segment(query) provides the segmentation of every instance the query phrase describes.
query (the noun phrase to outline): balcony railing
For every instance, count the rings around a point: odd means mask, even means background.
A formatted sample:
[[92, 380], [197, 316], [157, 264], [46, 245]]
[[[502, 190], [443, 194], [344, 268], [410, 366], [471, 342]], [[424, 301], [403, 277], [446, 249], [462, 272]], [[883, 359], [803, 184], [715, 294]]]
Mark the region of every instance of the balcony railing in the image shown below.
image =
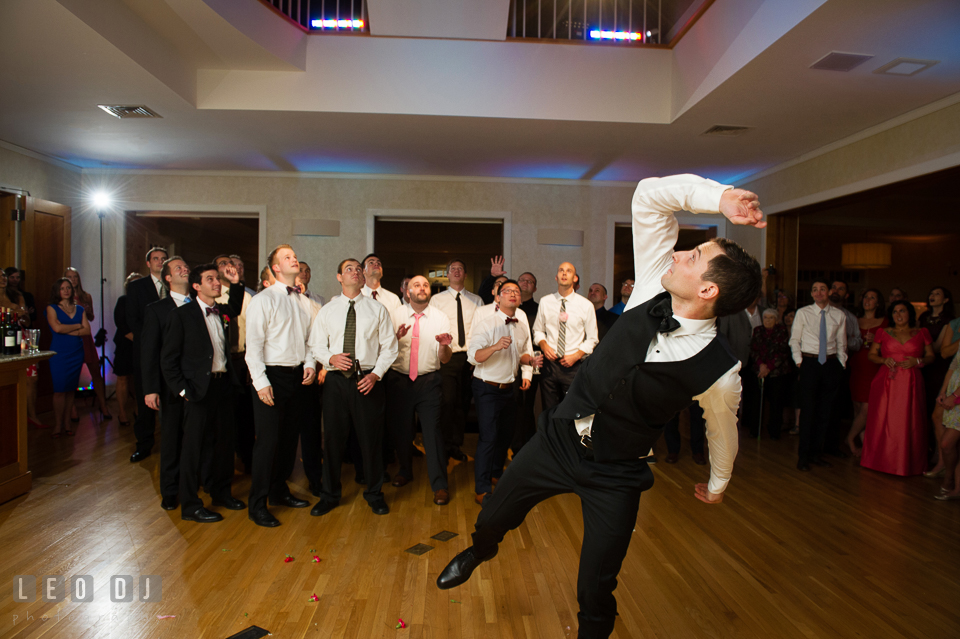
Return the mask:
[[640, 45], [647, 44], [672, 46], [709, 6], [713, 0], [512, 0], [507, 32], [507, 38], [526, 38]]
[[369, 33], [366, 0], [260, 0], [307, 31], [314, 32]]

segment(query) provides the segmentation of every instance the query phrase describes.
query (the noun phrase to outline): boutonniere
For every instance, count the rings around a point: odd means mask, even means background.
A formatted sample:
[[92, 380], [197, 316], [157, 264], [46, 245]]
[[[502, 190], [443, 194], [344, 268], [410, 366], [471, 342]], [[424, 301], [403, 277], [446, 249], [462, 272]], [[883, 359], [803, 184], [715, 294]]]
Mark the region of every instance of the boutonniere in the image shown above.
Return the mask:
[[568, 314], [565, 312], [563, 312], [559, 314], [559, 318], [560, 322], [565, 323], [568, 321]]
[[224, 314], [221, 315], [222, 318], [222, 322], [225, 330], [229, 330], [231, 319], [228, 315]]

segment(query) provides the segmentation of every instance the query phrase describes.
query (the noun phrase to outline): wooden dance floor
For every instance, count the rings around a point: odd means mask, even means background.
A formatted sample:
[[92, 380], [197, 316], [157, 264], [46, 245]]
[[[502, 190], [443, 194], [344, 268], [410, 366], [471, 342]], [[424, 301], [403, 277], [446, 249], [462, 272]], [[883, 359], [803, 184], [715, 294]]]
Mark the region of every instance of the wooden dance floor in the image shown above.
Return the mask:
[[[178, 511], [162, 511], [158, 494], [158, 453], [138, 465], [127, 462], [134, 443], [132, 427], [120, 428], [116, 420], [100, 424], [85, 410], [76, 437], [51, 441], [48, 430], [30, 430], [33, 491], [0, 507], [1, 638], [226, 638], [254, 625], [282, 638], [559, 638], [576, 636], [576, 578], [582, 528], [579, 499], [568, 495], [542, 503], [503, 544], [497, 559], [482, 565], [467, 585], [444, 593], [434, 586], [440, 569], [467, 544], [479, 508], [473, 501], [472, 462], [451, 469], [452, 502], [446, 508], [433, 505], [422, 457], [415, 459], [416, 480], [402, 489], [383, 487], [391, 514], [377, 517], [368, 509], [350, 466], [344, 467], [344, 498], [339, 508], [319, 519], [304, 509], [273, 508], [283, 526], [270, 530], [252, 525], [245, 511], [222, 511], [226, 521], [214, 524], [182, 522]], [[802, 474], [795, 470], [796, 436], [776, 442], [742, 439], [734, 478], [721, 506], [706, 506], [693, 497], [693, 483], [707, 480], [706, 468], [694, 465], [686, 449], [678, 465], [655, 465], [656, 485], [642, 497], [636, 529], [616, 592], [620, 614], [614, 638], [675, 638], [960, 637], [960, 503], [934, 501], [937, 480], [901, 479], [859, 469], [854, 459], [836, 460], [833, 467]], [[94, 602], [14, 603], [10, 591], [16, 575], [94, 575]], [[109, 601], [110, 575], [162, 575], [162, 601], [153, 603]], [[246, 502], [250, 476], [236, 475], [233, 494]], [[298, 464], [295, 493], [314, 502]], [[420, 556], [406, 551], [419, 543], [433, 547]], [[458, 534], [447, 542], [432, 538], [443, 530]]]

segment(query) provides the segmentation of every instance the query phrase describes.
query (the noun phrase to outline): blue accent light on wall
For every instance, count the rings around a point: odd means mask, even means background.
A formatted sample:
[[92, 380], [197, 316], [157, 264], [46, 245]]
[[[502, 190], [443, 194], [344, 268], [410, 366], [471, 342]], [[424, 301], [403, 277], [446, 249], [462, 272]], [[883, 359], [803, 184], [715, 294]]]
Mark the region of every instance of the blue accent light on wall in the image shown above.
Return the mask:
[[311, 26], [315, 29], [335, 29], [358, 30], [362, 29], [365, 23], [361, 20], [355, 20], [343, 19], [339, 20], [333, 19], [317, 19], [311, 21]]
[[590, 38], [594, 40], [630, 41], [643, 41], [643, 34], [635, 32], [614, 31], [602, 30], [591, 30], [589, 33]]

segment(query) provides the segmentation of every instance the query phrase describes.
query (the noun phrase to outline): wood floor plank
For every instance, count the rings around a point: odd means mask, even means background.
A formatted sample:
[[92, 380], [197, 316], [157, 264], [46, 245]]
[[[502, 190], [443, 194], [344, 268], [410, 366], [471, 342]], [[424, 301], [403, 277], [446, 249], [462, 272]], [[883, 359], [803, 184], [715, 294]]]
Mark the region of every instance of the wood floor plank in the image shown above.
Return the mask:
[[[255, 623], [279, 637], [356, 638], [561, 639], [577, 634], [577, 566], [583, 535], [580, 499], [566, 494], [536, 506], [519, 529], [507, 535], [496, 560], [483, 564], [464, 587], [440, 592], [434, 582], [447, 561], [468, 545], [479, 508], [473, 502], [473, 463], [450, 462], [451, 504], [435, 507], [422, 458], [415, 458], [415, 480], [402, 489], [384, 486], [390, 515], [373, 515], [349, 466], [344, 466], [342, 505], [320, 519], [303, 509], [273, 508], [283, 525], [275, 529], [256, 528], [242, 511], [224, 511], [225, 522], [207, 525], [179, 521], [179, 513], [159, 509], [158, 454], [136, 465], [126, 461], [134, 442], [132, 429], [97, 420], [86, 410], [75, 437], [51, 441], [46, 430], [29, 431], [33, 491], [0, 507], [0, 577], [9, 589], [15, 575], [94, 575], [95, 602], [15, 603], [11, 597], [0, 598], [0, 637], [84, 638], [227, 637]], [[693, 485], [707, 477], [685, 454], [677, 465], [654, 465], [655, 486], [643, 495], [631, 546], [619, 578], [616, 638], [788, 638], [851, 637], [954, 638], [960, 635], [960, 609], [952, 603], [960, 585], [960, 504], [933, 501], [937, 480], [896, 478], [859, 468], [854, 459], [836, 460], [833, 467], [802, 474], [795, 471], [796, 438], [776, 442], [743, 440], [731, 486], [720, 506], [704, 506], [693, 497]], [[162, 601], [111, 603], [110, 576], [161, 575]], [[234, 495], [246, 500], [250, 476], [235, 475]], [[307, 483], [299, 469], [293, 478], [295, 495], [307, 497]], [[404, 551], [420, 542], [434, 547], [420, 557]], [[458, 534], [448, 542], [430, 538], [444, 529]], [[395, 629], [401, 617], [408, 628]]]

